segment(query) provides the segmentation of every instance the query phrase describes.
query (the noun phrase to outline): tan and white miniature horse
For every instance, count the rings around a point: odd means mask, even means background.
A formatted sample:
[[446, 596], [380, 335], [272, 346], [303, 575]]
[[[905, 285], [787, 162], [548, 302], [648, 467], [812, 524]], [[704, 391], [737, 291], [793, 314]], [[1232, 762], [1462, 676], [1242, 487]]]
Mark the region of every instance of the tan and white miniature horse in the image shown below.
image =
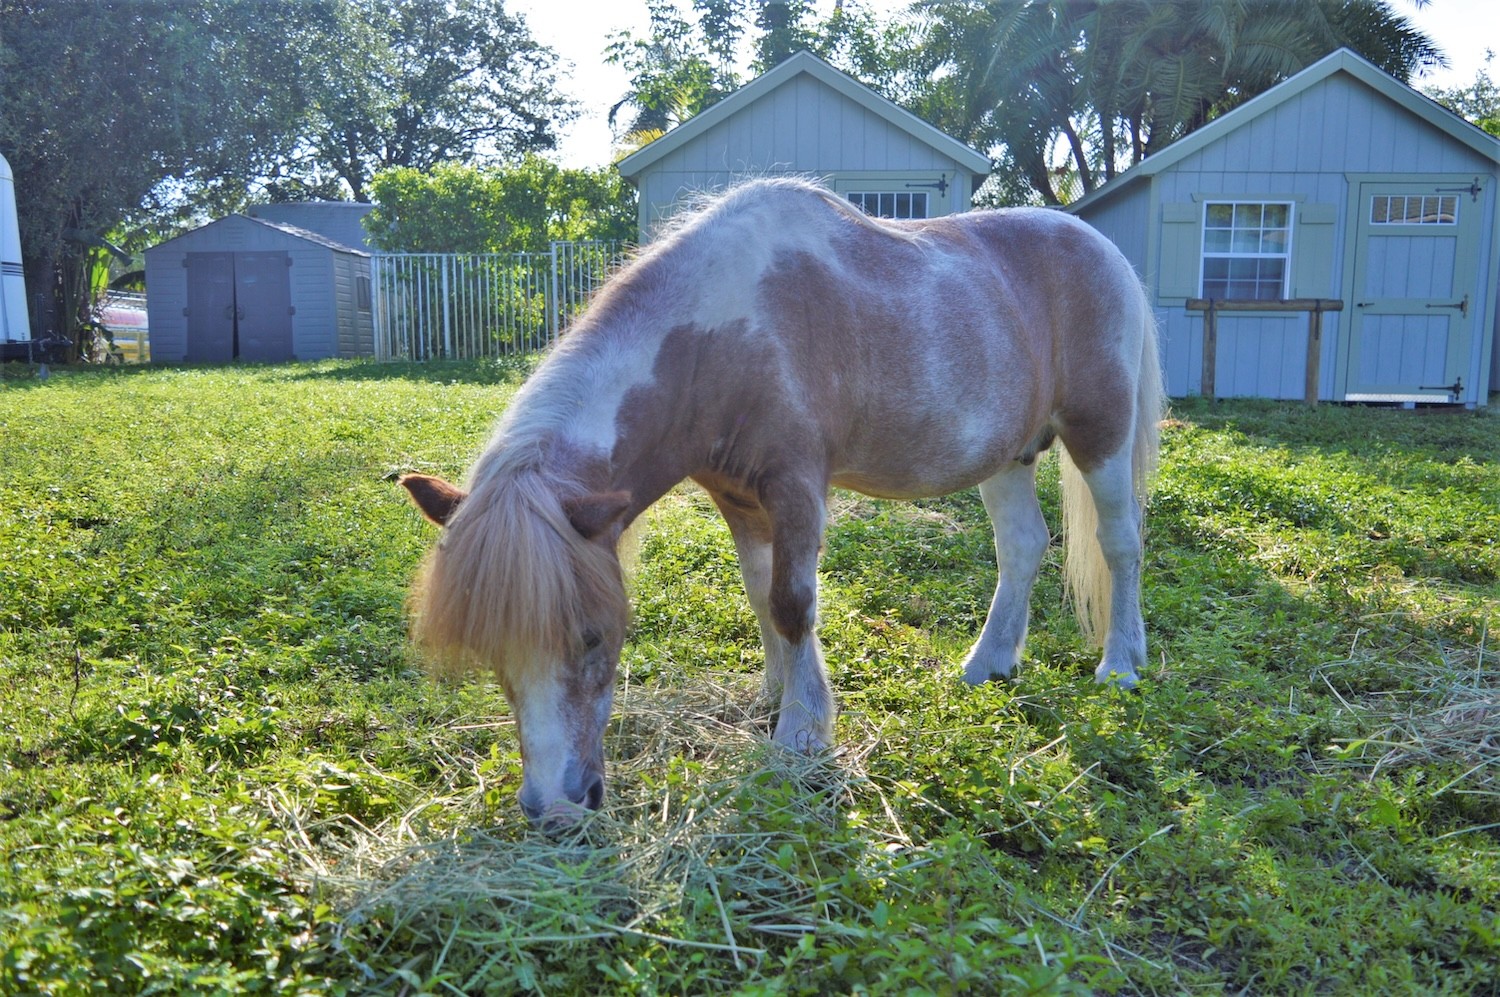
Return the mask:
[[1104, 635], [1097, 680], [1132, 687], [1147, 656], [1139, 593], [1144, 485], [1156, 458], [1161, 391], [1153, 320], [1136, 274], [1115, 247], [1084, 223], [1057, 211], [1022, 209], [899, 223], [872, 219], [817, 185], [763, 179], [734, 188], [649, 247], [610, 281], [516, 397], [462, 489], [430, 476], [408, 475], [402, 482], [425, 515], [446, 528], [413, 590], [413, 634], [442, 668], [488, 667], [502, 684], [518, 724], [524, 768], [520, 804], [531, 819], [566, 819], [600, 805], [604, 790], [603, 738], [629, 613], [616, 545], [627, 524], [688, 477], [707, 490], [729, 525], [765, 648], [767, 688], [781, 698], [773, 740], [798, 751], [817, 751], [831, 744], [834, 703], [816, 632], [817, 564], [830, 485], [905, 500], [977, 486], [995, 529], [999, 580], [987, 621], [962, 667], [969, 683], [1009, 676], [1023, 654], [1030, 592], [1050, 538], [1035, 493], [1035, 457], [1059, 438], [1067, 450], [1063, 528], [1072, 535], [1066, 573], [1087, 632]]

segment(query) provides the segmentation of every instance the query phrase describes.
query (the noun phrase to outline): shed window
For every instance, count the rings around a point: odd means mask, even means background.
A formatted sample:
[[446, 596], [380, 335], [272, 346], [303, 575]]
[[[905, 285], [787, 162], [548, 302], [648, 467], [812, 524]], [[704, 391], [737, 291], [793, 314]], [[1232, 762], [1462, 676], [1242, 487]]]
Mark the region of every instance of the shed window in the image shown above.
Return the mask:
[[1202, 298], [1276, 300], [1284, 297], [1289, 268], [1292, 204], [1279, 202], [1209, 202], [1205, 204], [1202, 264]]
[[1445, 195], [1375, 195], [1371, 202], [1371, 223], [1379, 225], [1457, 225], [1458, 197]]
[[356, 277], [356, 306], [359, 311], [370, 311], [372, 307], [371, 278], [361, 275]]
[[852, 192], [847, 195], [849, 200], [870, 215], [886, 218], [899, 219], [924, 219], [928, 217], [928, 195], [924, 192]]

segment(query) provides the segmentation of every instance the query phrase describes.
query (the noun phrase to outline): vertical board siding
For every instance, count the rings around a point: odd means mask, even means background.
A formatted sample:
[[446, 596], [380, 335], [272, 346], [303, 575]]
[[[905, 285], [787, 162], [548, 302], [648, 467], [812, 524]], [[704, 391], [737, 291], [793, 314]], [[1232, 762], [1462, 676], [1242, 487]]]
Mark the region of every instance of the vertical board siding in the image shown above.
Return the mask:
[[[292, 264], [288, 267], [293, 357], [306, 360], [369, 352], [370, 334], [365, 332], [363, 350], [356, 346], [358, 322], [354, 275], [368, 272], [368, 259], [244, 217], [229, 216], [146, 251], [149, 320], [153, 323], [153, 361], [182, 362], [187, 351], [187, 319], [182, 313], [187, 304], [187, 272], [182, 264], [188, 252], [286, 252]], [[364, 329], [369, 327], [369, 315], [364, 316]]]
[[[1291, 292], [1294, 296], [1345, 298], [1344, 279], [1355, 249], [1351, 244], [1358, 189], [1351, 175], [1436, 173], [1495, 177], [1497, 164], [1355, 78], [1337, 72], [1152, 176], [1086, 208], [1079, 214], [1112, 238], [1144, 274], [1158, 306], [1167, 390], [1178, 397], [1201, 390], [1202, 316], [1187, 313], [1181, 304], [1183, 290], [1196, 285], [1202, 222], [1187, 223], [1207, 198], [1291, 198], [1295, 202]], [[1307, 316], [1220, 314], [1216, 377], [1220, 394], [1288, 398], [1302, 397]], [[1480, 275], [1491, 273], [1498, 185], [1491, 181], [1477, 205], [1464, 198], [1463, 209], [1486, 213], [1476, 259], [1466, 259], [1452, 239], [1373, 240], [1365, 287], [1346, 289], [1350, 294], [1376, 298], [1397, 274], [1421, 296], [1441, 297], [1453, 292], [1455, 267], [1478, 267]], [[1361, 363], [1381, 364], [1380, 376], [1421, 371], [1424, 383], [1441, 384], [1443, 348], [1435, 334], [1409, 322], [1379, 327], [1379, 348], [1362, 354]], [[1319, 380], [1321, 397], [1334, 397], [1339, 338], [1351, 318], [1324, 314]], [[1481, 383], [1483, 343], [1500, 341], [1500, 316], [1491, 330], [1476, 328], [1485, 318], [1477, 307], [1474, 357], [1466, 383]], [[1500, 381], [1500, 356], [1491, 356], [1492, 386]], [[1500, 300], [1500, 292], [1491, 286], [1488, 297]]]
[[744, 107], [664, 157], [639, 176], [640, 216], [643, 230], [649, 231], [695, 193], [722, 188], [748, 177], [783, 174], [825, 178], [850, 170], [850, 160], [858, 158], [858, 171], [917, 171], [946, 173], [954, 185], [970, 183], [969, 175], [936, 149], [895, 126], [847, 96], [806, 75], [799, 75], [758, 101]]

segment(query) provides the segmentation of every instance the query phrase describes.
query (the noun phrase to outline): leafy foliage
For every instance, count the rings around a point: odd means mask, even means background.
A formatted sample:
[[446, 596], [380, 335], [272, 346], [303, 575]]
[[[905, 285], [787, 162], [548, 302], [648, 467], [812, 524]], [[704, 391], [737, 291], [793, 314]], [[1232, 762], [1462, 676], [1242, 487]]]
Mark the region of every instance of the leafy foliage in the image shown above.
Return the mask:
[[1049, 0], [1021, 3], [974, 0], [931, 0], [920, 5], [928, 18], [922, 56], [930, 83], [912, 102], [913, 108], [940, 127], [980, 149], [1006, 148], [1005, 164], [1019, 171], [1043, 201], [1055, 204], [1089, 192], [1121, 171], [1297, 72], [1340, 46], [1348, 46], [1403, 82], [1419, 69], [1442, 63], [1436, 45], [1382, 0], [1267, 0], [1249, 6], [1236, 0], [1127, 0], [1098, 5]]
[[197, 204], [217, 206], [243, 195], [244, 186], [290, 151], [294, 126], [311, 98], [307, 54], [328, 24], [328, 4], [249, 0], [93, 2], [86, 0], [5, 0], [0, 3], [0, 58], [4, 99], [0, 101], [0, 143], [15, 174], [27, 285], [40, 293], [33, 298], [33, 323], [47, 334], [72, 335], [87, 315], [89, 263], [107, 234], [133, 216], [165, 207], [163, 182], [172, 177], [175, 193], [191, 187]]
[[312, 166], [333, 169], [356, 200], [368, 200], [370, 177], [384, 169], [401, 166], [425, 171], [444, 162], [461, 161], [482, 165], [514, 161], [524, 154], [553, 148], [556, 129], [575, 114], [573, 104], [558, 93], [555, 54], [532, 39], [522, 19], [508, 11], [504, 0], [344, 0], [337, 5], [339, 28], [330, 40], [334, 62], [309, 124], [309, 150]]
[[[634, 618], [608, 741], [611, 804], [574, 834], [553, 838], [525, 825], [513, 800], [520, 772], [513, 724], [493, 684], [436, 685], [423, 678], [403, 641], [402, 590], [433, 535], [397, 494], [393, 471], [462, 472], [530, 363], [383, 365], [331, 362], [287, 368], [61, 370], [45, 382], [0, 370], [0, 689], [0, 991], [8, 993], [676, 992], [1487, 992], [1500, 951], [1500, 763], [1493, 735], [1500, 694], [1492, 666], [1500, 603], [1500, 440], [1494, 412], [1434, 414], [1245, 402], [1182, 402], [1164, 429], [1164, 458], [1149, 517], [1145, 602], [1154, 666], [1138, 695], [1094, 687], [1091, 656], [1064, 606], [1055, 551], [1038, 583], [1028, 661], [1014, 682], [968, 689], [954, 667], [988, 607], [993, 567], [984, 511], [971, 493], [908, 505], [833, 495], [822, 577], [822, 628], [842, 705], [838, 758], [799, 761], [769, 749], [767, 709], [756, 699], [756, 624], [738, 588], [732, 541], [704, 495], [682, 489], [649, 512], [638, 542]], [[1042, 468], [1044, 508], [1056, 502], [1056, 470]]]
[[632, 241], [636, 233], [634, 192], [613, 169], [566, 169], [532, 154], [513, 167], [490, 169], [447, 163], [425, 171], [399, 167], [376, 175], [371, 187], [377, 203], [365, 223], [375, 242], [385, 250], [400, 252], [544, 252], [552, 240]]
[[557, 92], [554, 54], [536, 43], [500, 0], [8, 0], [0, 0], [0, 143], [15, 173], [27, 285], [34, 290], [32, 321], [39, 334], [85, 338], [95, 271], [113, 239], [134, 252], [205, 216], [243, 207], [248, 199], [367, 198], [371, 173], [389, 167], [427, 168], [457, 158], [481, 164], [518, 161], [525, 152], [552, 148], [555, 128], [570, 118], [574, 106]]
[[1479, 70], [1473, 83], [1467, 86], [1444, 88], [1427, 88], [1428, 95], [1454, 112], [1492, 135], [1500, 139], [1500, 88], [1490, 75], [1489, 65], [1493, 57], [1486, 59], [1486, 65]]

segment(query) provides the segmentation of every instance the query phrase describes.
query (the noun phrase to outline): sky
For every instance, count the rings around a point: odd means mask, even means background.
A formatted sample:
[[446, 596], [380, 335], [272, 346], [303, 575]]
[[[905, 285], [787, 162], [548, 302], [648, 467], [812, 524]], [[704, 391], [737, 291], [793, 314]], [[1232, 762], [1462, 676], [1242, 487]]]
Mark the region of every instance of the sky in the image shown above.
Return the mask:
[[[562, 133], [557, 158], [568, 167], [599, 167], [610, 162], [613, 139], [607, 121], [608, 108], [622, 98], [628, 90], [628, 75], [619, 67], [606, 64], [602, 55], [611, 35], [624, 29], [644, 37], [650, 24], [645, 0], [511, 0], [508, 8], [524, 16], [534, 38], [557, 52], [563, 61], [560, 74], [563, 89], [581, 103], [581, 116]], [[1437, 42], [1450, 58], [1451, 68], [1413, 81], [1419, 87], [1431, 85], [1450, 87], [1470, 84], [1484, 63], [1487, 48], [1496, 50], [1496, 61], [1489, 65], [1492, 78], [1500, 74], [1500, 0], [1431, 0], [1421, 8], [1411, 0], [1390, 0], [1397, 12], [1405, 15]], [[879, 15], [905, 8], [910, 0], [863, 0], [863, 5]], [[822, 16], [830, 11], [834, 0], [819, 0], [815, 5]]]

